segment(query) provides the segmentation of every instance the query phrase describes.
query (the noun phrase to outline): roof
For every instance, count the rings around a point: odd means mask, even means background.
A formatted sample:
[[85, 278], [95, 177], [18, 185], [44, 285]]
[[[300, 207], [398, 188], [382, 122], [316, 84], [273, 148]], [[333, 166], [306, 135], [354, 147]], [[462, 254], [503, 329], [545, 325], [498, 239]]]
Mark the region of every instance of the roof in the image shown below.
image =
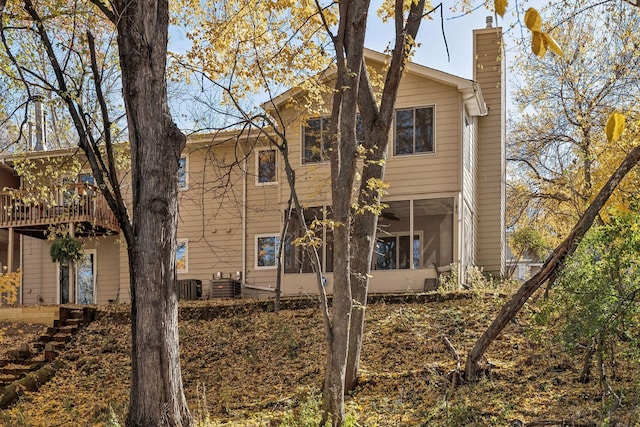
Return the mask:
[[[409, 62], [406, 68], [406, 72], [446, 85], [454, 87], [461, 92], [464, 103], [471, 115], [476, 116], [483, 116], [489, 114], [485, 103], [479, 84], [474, 81], [412, 62]], [[278, 106], [282, 105], [286, 100], [297, 95], [302, 92], [302, 88], [296, 87], [286, 91], [272, 100], [261, 104], [266, 111], [272, 108], [270, 104]], [[391, 56], [380, 52], [365, 48], [364, 53], [365, 60], [381, 63], [389, 62]], [[335, 66], [324, 71], [320, 77], [326, 81], [330, 79], [336, 72]]]

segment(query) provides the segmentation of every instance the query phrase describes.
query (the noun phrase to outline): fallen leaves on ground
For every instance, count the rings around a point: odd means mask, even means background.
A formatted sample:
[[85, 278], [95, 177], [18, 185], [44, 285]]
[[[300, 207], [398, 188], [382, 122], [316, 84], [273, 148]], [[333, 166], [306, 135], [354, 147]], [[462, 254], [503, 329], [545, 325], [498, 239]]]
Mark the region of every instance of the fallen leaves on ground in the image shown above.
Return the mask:
[[[629, 366], [620, 358], [618, 376], [613, 383], [615, 390], [624, 395], [624, 405], [616, 410], [603, 395], [597, 380], [585, 385], [577, 382], [582, 363], [582, 354], [569, 356], [555, 344], [550, 333], [529, 334], [529, 305], [497, 340], [487, 354], [493, 367], [491, 376], [474, 383], [452, 388], [448, 375], [456, 364], [442, 337], [446, 336], [462, 358], [495, 316], [505, 299], [469, 292], [464, 299], [418, 304], [375, 303], [367, 308], [366, 333], [361, 365], [362, 381], [348, 399], [348, 411], [356, 416], [359, 426], [505, 426], [531, 423], [596, 425], [617, 420], [627, 426], [638, 422], [635, 366]], [[293, 420], [318, 401], [325, 361], [325, 340], [320, 310], [313, 308], [283, 311], [278, 314], [251, 309], [251, 302], [186, 302], [188, 315], [180, 321], [181, 358], [185, 392], [193, 413], [200, 420], [209, 420], [207, 425], [260, 426], [297, 425]], [[104, 426], [113, 420], [124, 421], [128, 401], [130, 337], [126, 306], [109, 306], [99, 319], [82, 331], [63, 355], [64, 368], [36, 393], [26, 393], [17, 405], [0, 413], [0, 421], [7, 426]], [[206, 315], [207, 307], [224, 307], [226, 303], [237, 314], [212, 319]]]

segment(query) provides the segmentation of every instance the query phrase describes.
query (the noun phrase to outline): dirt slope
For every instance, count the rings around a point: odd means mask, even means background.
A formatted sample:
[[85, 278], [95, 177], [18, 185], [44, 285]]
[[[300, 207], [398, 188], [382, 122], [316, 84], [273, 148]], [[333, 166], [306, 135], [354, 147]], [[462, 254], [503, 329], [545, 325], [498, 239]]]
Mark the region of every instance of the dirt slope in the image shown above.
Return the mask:
[[[552, 334], [544, 330], [535, 340], [528, 332], [529, 314], [528, 308], [491, 349], [488, 356], [493, 368], [491, 377], [474, 384], [452, 388], [447, 375], [456, 365], [442, 337], [447, 337], [462, 357], [499, 309], [504, 299], [469, 293], [450, 301], [423, 303], [375, 303], [368, 308], [367, 329], [362, 364], [363, 381], [349, 399], [348, 407], [359, 426], [422, 426], [601, 425], [612, 414], [612, 425], [635, 425], [639, 420], [635, 410], [639, 402], [635, 369], [625, 369], [623, 358], [614, 387], [625, 395], [624, 406], [612, 411], [611, 399], [603, 398], [597, 380], [585, 386], [576, 382], [581, 365], [581, 355], [567, 356], [553, 343]], [[205, 425], [263, 426], [312, 425], [316, 415], [324, 363], [324, 340], [320, 312], [316, 309], [285, 310], [279, 314], [250, 309], [219, 317], [204, 315], [210, 306], [233, 303], [187, 303], [180, 325], [181, 352], [185, 390], [194, 415]], [[123, 424], [128, 399], [130, 334], [126, 318], [127, 306], [106, 307], [102, 317], [82, 332], [62, 357], [65, 368], [37, 393], [25, 395], [15, 407], [0, 413], [0, 424], [7, 426], [79, 426], [112, 425], [115, 419]]]

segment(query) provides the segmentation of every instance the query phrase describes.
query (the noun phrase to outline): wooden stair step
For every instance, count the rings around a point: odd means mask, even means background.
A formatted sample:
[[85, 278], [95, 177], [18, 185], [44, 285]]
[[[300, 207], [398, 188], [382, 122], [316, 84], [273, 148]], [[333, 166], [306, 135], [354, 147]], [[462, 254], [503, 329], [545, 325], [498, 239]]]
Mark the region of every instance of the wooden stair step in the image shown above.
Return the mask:
[[71, 341], [73, 337], [72, 335], [64, 333], [57, 333], [59, 334], [51, 335], [43, 335], [39, 337], [39, 341], [44, 342], [62, 342], [67, 343]]
[[70, 311], [68, 319], [66, 320], [83, 320], [84, 318], [84, 314], [82, 310], [75, 310], [71, 312]]
[[59, 327], [57, 332], [60, 333], [75, 334], [79, 329], [79, 325], [75, 324], [71, 324], [73, 325], [67, 325], [61, 326]]
[[66, 346], [67, 343], [65, 342], [50, 341], [46, 343], [44, 342], [39, 342], [33, 345], [38, 350], [38, 352], [45, 350], [45, 349], [47, 345], [49, 343], [54, 351], [59, 351], [63, 350]]
[[19, 376], [38, 369], [42, 367], [43, 363], [39, 363], [29, 366], [20, 366], [16, 365], [14, 366], [10, 365], [5, 367], [0, 368], [0, 376], [14, 376], [18, 375]]

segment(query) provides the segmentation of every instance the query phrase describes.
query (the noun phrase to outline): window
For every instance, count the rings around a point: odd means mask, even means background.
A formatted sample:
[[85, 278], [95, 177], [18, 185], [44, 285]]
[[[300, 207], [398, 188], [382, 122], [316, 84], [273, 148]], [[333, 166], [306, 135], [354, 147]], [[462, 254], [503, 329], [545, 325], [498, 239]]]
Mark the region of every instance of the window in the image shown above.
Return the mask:
[[179, 159], [178, 180], [178, 190], [184, 190], [188, 189], [188, 162], [186, 157], [182, 157]]
[[387, 206], [382, 212], [378, 221], [378, 227], [372, 262], [372, 269], [379, 270], [416, 269], [448, 266], [453, 262], [454, 222], [454, 198], [435, 198], [429, 199], [394, 201], [387, 202]]
[[303, 163], [315, 163], [328, 161], [329, 137], [328, 138], [329, 118], [319, 118], [317, 119], [311, 119], [307, 121], [307, 124], [304, 128], [303, 145], [304, 143], [303, 158]]
[[296, 245], [291, 243], [296, 239], [305, 236], [306, 230], [313, 228], [315, 238], [319, 244], [317, 248], [320, 261], [323, 271], [328, 272], [333, 271], [333, 246], [332, 229], [324, 224], [323, 221], [331, 218], [331, 207], [310, 207], [304, 209], [303, 214], [305, 225], [301, 224], [298, 218], [298, 214], [294, 209], [289, 224], [287, 238], [285, 243], [283, 264], [285, 273], [310, 273], [314, 271], [313, 268], [312, 256], [314, 256], [312, 249], [306, 246]]
[[434, 153], [434, 107], [426, 107], [424, 108], [396, 110], [394, 155], [404, 155], [422, 153]]
[[78, 177], [78, 183], [84, 183], [92, 185], [95, 185], [95, 181], [94, 177], [90, 174], [86, 173], [82, 174], [79, 174]]
[[429, 268], [434, 265], [439, 267], [448, 266], [454, 261], [453, 253], [454, 243], [454, 198], [436, 198], [434, 199], [413, 200], [414, 229], [414, 233], [424, 236], [420, 251], [421, 255], [421, 264], [422, 268]]
[[377, 237], [374, 252], [373, 269], [378, 270], [409, 269], [413, 259], [413, 268], [419, 268], [420, 264], [420, 236], [415, 233], [412, 245], [408, 233], [404, 234]]
[[273, 184], [277, 182], [277, 164], [276, 149], [264, 149], [256, 151], [256, 165], [257, 169], [256, 176], [256, 184], [260, 185]]
[[276, 235], [258, 235], [256, 238], [256, 268], [275, 268], [280, 242], [280, 237]]
[[176, 258], [176, 273], [184, 273], [188, 272], [188, 239], [177, 239]]

